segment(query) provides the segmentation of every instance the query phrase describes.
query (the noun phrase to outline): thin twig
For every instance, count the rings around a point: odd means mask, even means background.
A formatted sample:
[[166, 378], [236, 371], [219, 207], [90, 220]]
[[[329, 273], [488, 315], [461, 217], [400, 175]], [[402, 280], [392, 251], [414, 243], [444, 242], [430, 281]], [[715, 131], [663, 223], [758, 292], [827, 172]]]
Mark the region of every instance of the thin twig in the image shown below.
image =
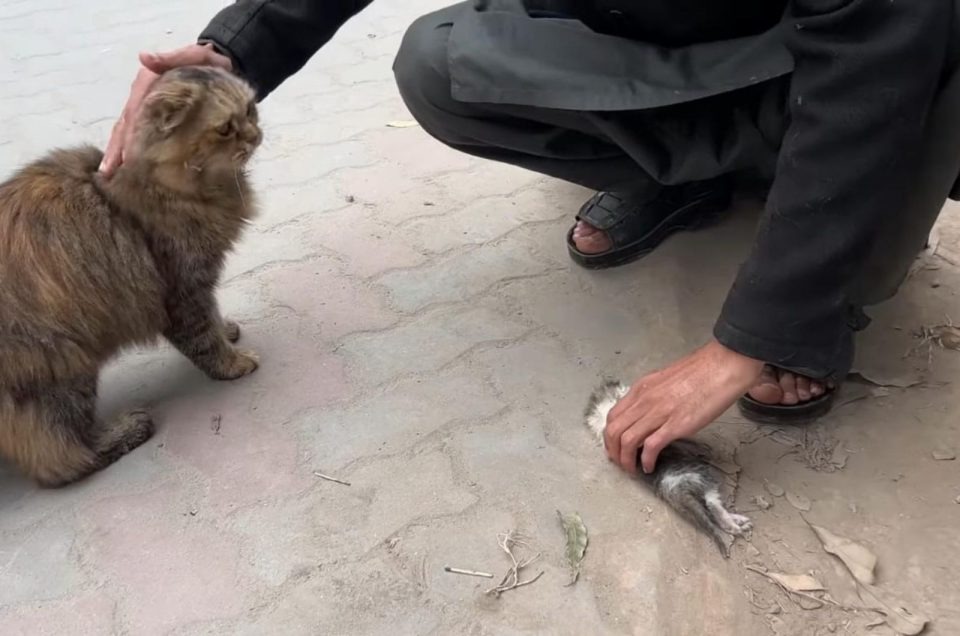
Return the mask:
[[492, 578], [495, 576], [493, 574], [482, 572], [457, 568], [447, 566], [443, 569], [449, 573], [478, 577], [487, 578]]
[[792, 589], [786, 586], [759, 567], [751, 565], [746, 565], [745, 568], [763, 576], [774, 583], [785, 592], [819, 603], [818, 608], [829, 604], [845, 611], [880, 611], [872, 608], [850, 606], [839, 602], [832, 598], [829, 593], [825, 589], [823, 598], [804, 592]]
[[540, 558], [540, 553], [519, 561], [513, 549], [517, 546], [527, 546], [513, 531], [502, 534], [498, 535], [498, 544], [511, 560], [512, 565], [502, 579], [499, 585], [487, 591], [487, 594], [492, 594], [498, 597], [504, 592], [536, 582], [543, 575], [542, 571], [533, 578], [525, 581], [520, 580], [520, 571]]
[[351, 486], [351, 483], [346, 481], [342, 480], [329, 476], [323, 474], [318, 472], [314, 472], [313, 475], [324, 480], [340, 484], [347, 486]]
[[544, 571], [540, 571], [538, 574], [531, 579], [525, 581], [521, 581], [517, 583], [508, 589], [515, 589], [524, 586], [529, 585], [535, 582], [544, 575]]

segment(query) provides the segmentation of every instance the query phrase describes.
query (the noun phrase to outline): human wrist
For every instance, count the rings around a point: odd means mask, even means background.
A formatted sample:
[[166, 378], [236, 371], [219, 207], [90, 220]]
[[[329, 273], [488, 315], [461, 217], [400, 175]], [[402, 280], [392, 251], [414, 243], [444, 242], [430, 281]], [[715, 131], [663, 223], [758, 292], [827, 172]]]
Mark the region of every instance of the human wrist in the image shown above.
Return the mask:
[[198, 45], [209, 49], [214, 53], [224, 58], [227, 65], [226, 69], [233, 73], [236, 73], [238, 66], [231, 53], [215, 41], [210, 39], [201, 38], [197, 42]]
[[765, 362], [740, 353], [722, 344], [714, 339], [706, 346], [714, 351], [716, 356], [720, 359], [720, 365], [731, 381], [744, 386], [751, 386], [761, 374], [765, 366]]

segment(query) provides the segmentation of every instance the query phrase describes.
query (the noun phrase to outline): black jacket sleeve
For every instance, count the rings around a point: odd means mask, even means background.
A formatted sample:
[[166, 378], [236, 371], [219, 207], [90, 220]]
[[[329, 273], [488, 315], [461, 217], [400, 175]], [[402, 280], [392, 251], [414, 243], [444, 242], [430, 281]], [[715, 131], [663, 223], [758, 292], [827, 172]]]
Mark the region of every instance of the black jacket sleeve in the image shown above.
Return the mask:
[[373, 0], [239, 0], [218, 13], [200, 35], [199, 40], [211, 42], [232, 59], [237, 72], [252, 84], [261, 100], [302, 67], [323, 45], [327, 43], [344, 23], [369, 4]]
[[776, 176], [752, 251], [740, 271], [714, 330], [715, 337], [728, 348], [780, 367], [821, 378], [836, 378], [848, 371], [852, 360], [854, 329], [861, 313], [853, 295], [877, 228], [891, 215], [902, 214], [927, 117], [941, 79], [953, 20], [953, 0], [793, 0], [784, 27], [789, 29], [788, 45], [796, 61], [790, 96], [791, 122], [783, 140]]

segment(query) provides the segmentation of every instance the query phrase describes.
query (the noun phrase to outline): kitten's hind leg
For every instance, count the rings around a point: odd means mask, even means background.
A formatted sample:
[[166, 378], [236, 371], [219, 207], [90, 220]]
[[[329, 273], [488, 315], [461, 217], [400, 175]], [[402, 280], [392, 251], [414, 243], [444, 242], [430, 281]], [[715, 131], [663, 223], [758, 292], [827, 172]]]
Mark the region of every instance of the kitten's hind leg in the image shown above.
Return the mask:
[[252, 373], [258, 366], [257, 356], [251, 352], [238, 350], [229, 342], [231, 335], [239, 336], [239, 328], [235, 324], [231, 333], [230, 323], [221, 319], [212, 292], [198, 291], [180, 299], [177, 304], [167, 309], [171, 323], [164, 336], [182, 353], [210, 377], [217, 380], [233, 380]]
[[729, 558], [732, 540], [729, 534], [717, 523], [705, 504], [697, 495], [691, 492], [685, 492], [673, 499], [667, 501], [673, 504], [677, 511], [693, 523], [697, 527], [708, 534], [714, 541], [725, 558]]
[[81, 479], [109, 465], [147, 440], [153, 434], [153, 425], [146, 413], [139, 411], [128, 414], [110, 422], [97, 422], [95, 414], [96, 380], [44, 389], [36, 395], [16, 400], [9, 396], [0, 396], [0, 453], [8, 457], [28, 475], [44, 487], [60, 487]]
[[720, 526], [727, 532], [733, 535], [742, 535], [753, 529], [752, 521], [748, 517], [728, 511], [723, 504], [719, 492], [715, 490], [711, 490], [706, 493], [705, 500], [706, 507], [711, 515]]

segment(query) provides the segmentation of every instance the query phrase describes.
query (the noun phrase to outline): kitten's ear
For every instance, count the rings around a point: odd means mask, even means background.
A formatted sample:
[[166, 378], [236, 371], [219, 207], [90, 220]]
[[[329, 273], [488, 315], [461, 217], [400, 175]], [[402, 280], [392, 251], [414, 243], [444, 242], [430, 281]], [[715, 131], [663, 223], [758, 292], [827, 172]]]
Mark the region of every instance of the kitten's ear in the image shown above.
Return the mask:
[[147, 111], [149, 120], [161, 133], [168, 134], [182, 124], [201, 98], [201, 88], [193, 84], [175, 84], [158, 87], [149, 97], [147, 103]]

